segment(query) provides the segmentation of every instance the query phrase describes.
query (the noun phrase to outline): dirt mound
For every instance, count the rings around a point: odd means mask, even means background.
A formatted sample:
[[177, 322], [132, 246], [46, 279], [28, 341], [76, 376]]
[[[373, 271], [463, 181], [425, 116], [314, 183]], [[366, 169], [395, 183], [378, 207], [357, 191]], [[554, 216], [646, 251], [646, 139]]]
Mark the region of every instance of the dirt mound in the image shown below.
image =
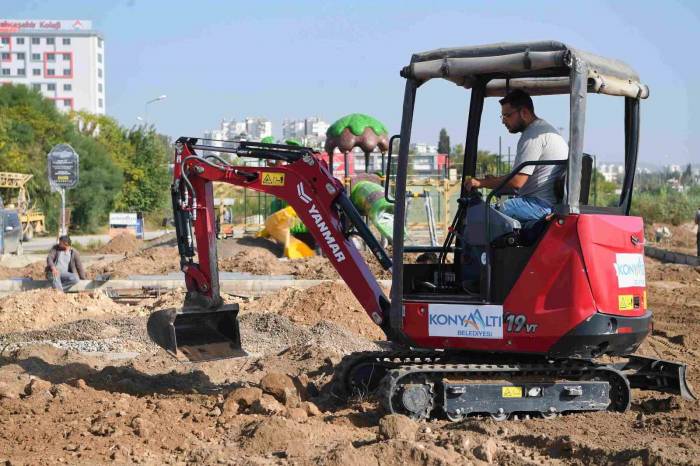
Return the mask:
[[105, 264], [96, 264], [88, 268], [88, 274], [92, 277], [99, 275], [105, 275], [111, 278], [124, 278], [130, 275], [143, 275], [166, 274], [173, 272], [178, 272], [180, 268], [179, 255], [177, 247], [162, 246], [145, 249], [135, 254], [127, 255], [123, 259]]
[[46, 280], [45, 269], [46, 265], [45, 261], [39, 261], [25, 266], [16, 268], [12, 267], [4, 267], [0, 266], [0, 278], [1, 280], [16, 278], [30, 278], [36, 280]]
[[101, 292], [77, 293], [64, 294], [50, 289], [41, 289], [16, 294], [0, 299], [0, 332], [5, 332], [29, 330], [41, 330], [60, 323], [95, 316], [124, 313], [127, 309], [115, 303]]
[[123, 254], [134, 253], [140, 250], [143, 245], [143, 241], [137, 238], [133, 235], [127, 232], [124, 232], [114, 237], [106, 244], [98, 250], [99, 253], [106, 254]]
[[219, 271], [244, 272], [256, 275], [281, 275], [288, 274], [290, 269], [289, 263], [285, 261], [280, 261], [273, 253], [266, 249], [254, 248], [250, 248], [245, 250], [237, 252], [232, 256], [219, 260]]
[[303, 290], [296, 288], [286, 288], [276, 293], [265, 296], [244, 306], [247, 311], [271, 312], [287, 317], [293, 322], [300, 323], [311, 326], [322, 320], [329, 320], [345, 327], [353, 332], [371, 339], [384, 339], [383, 333], [369, 317], [345, 284], [333, 282], [326, 282]]

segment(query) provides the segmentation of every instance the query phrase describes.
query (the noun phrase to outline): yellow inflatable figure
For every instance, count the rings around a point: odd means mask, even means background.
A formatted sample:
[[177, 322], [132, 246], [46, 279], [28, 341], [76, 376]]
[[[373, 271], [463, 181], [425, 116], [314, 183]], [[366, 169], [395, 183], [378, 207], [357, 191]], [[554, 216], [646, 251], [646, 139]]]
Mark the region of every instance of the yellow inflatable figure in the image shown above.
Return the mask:
[[270, 215], [265, 221], [265, 228], [256, 234], [259, 237], [271, 237], [283, 246], [285, 256], [291, 259], [297, 259], [314, 256], [313, 250], [304, 242], [292, 236], [290, 229], [294, 222], [299, 220], [292, 206], [288, 206]]

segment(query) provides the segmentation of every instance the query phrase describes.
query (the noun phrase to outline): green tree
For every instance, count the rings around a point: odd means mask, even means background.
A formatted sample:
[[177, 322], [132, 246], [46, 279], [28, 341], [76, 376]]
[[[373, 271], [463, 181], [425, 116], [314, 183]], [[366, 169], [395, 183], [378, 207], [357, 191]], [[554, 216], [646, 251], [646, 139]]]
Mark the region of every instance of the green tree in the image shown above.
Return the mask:
[[449, 155], [451, 147], [450, 146], [450, 139], [448, 134], [445, 128], [441, 128], [439, 135], [438, 147], [437, 149], [439, 154], [445, 154]]
[[[46, 173], [46, 155], [55, 144], [67, 142], [74, 146], [80, 146], [81, 137], [69, 118], [57, 111], [53, 102], [42, 97], [39, 93], [24, 86], [0, 86], [0, 118], [2, 130], [0, 134], [0, 170], [34, 174], [34, 177], [27, 188], [32, 201], [45, 212], [48, 229], [55, 229], [58, 222], [59, 201], [58, 196], [51, 192]], [[69, 191], [68, 206], [73, 207], [71, 195], [85, 188], [92, 178], [83, 165], [81, 172], [81, 183], [74, 189]], [[82, 160], [90, 159], [90, 152], [79, 152]], [[105, 160], [106, 168], [114, 168], [110, 161]]]
[[138, 127], [128, 131], [128, 139], [133, 150], [125, 170], [125, 182], [116, 203], [119, 209], [148, 213], [154, 212], [163, 207], [168, 198], [170, 181], [168, 174], [169, 148], [170, 144], [167, 139], [157, 134], [153, 128]]

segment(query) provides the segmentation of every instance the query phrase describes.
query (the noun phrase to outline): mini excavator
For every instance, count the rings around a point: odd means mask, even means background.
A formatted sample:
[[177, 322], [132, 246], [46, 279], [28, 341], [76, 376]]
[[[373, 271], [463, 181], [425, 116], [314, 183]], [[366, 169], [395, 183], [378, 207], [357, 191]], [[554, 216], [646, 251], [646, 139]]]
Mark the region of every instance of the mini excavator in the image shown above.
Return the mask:
[[[410, 64], [400, 71], [405, 81], [401, 134], [393, 137], [399, 144], [393, 193], [389, 181], [385, 185], [385, 198], [395, 206], [392, 258], [388, 256], [356, 210], [342, 184], [313, 150], [297, 146], [244, 142], [217, 144], [185, 136], [176, 141], [172, 195], [177, 241], [188, 292], [182, 308], [155, 311], [148, 320], [150, 338], [176, 356], [194, 361], [242, 356], [236, 305], [223, 305], [219, 290], [212, 182], [223, 182], [274, 195], [292, 206], [370, 318], [381, 328], [396, 350], [352, 353], [336, 366], [335, 385], [348, 395], [358, 390], [376, 394], [386, 411], [423, 419], [440, 416], [456, 421], [471, 415], [486, 415], [498, 420], [522, 414], [550, 417], [563, 413], [600, 410], [625, 411], [630, 407], [632, 388], [670, 393], [694, 400], [695, 396], [686, 379], [686, 365], [633, 354], [652, 329], [652, 311], [648, 309], [645, 285], [643, 219], [629, 215], [638, 150], [641, 102], [650, 92], [631, 67], [617, 60], [601, 57], [552, 41], [440, 49], [413, 55]], [[419, 87], [431, 79], [445, 79], [471, 91], [462, 177], [475, 175], [480, 124], [485, 98], [502, 96], [513, 89], [524, 89], [532, 95], [569, 94], [569, 152], [567, 161], [527, 162], [514, 168], [501, 185], [485, 197], [462, 190], [455, 217], [442, 245], [412, 246], [404, 244], [407, 167], [415, 98]], [[586, 99], [588, 92], [624, 98], [625, 173], [618, 204], [609, 208], [588, 205], [592, 160], [583, 152]], [[493, 209], [494, 197], [506, 195], [506, 182], [528, 164], [558, 164], [561, 172], [554, 214], [525, 226]], [[360, 236], [383, 267], [392, 271], [391, 297], [386, 297], [350, 237]], [[231, 153], [272, 162], [266, 167], [235, 166], [210, 153]], [[477, 257], [478, 287], [463, 286], [465, 270], [473, 266]], [[413, 263], [405, 259], [410, 253], [426, 253], [433, 260]], [[387, 171], [392, 167], [390, 150]]]

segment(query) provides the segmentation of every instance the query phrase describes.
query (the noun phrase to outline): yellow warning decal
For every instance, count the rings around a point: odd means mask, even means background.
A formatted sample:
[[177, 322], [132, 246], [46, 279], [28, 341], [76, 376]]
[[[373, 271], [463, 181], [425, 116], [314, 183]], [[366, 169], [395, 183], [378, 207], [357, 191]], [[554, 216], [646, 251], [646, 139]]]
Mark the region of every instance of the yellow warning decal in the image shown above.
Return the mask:
[[285, 186], [285, 173], [267, 172], [262, 172], [262, 185], [271, 186]]
[[506, 387], [502, 387], [502, 397], [505, 398], [520, 398], [523, 396], [522, 387], [512, 386], [504, 386]]
[[645, 290], [643, 294], [643, 307], [644, 309], [648, 309], [647, 302], [647, 291]]
[[619, 311], [625, 311], [634, 310], [634, 295], [619, 295], [618, 297]]

